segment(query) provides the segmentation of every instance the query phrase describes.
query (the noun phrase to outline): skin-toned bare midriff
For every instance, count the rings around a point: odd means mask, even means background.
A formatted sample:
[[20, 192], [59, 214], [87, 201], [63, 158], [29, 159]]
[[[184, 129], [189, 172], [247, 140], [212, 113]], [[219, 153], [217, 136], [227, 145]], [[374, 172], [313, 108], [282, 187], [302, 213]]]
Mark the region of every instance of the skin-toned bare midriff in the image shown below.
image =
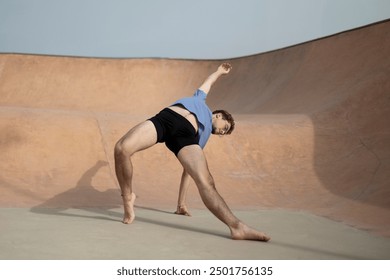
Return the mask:
[[193, 114], [184, 108], [180, 106], [174, 105], [176, 106], [173, 106], [167, 107], [171, 110], [179, 114], [188, 120], [192, 125], [195, 129], [197, 133], [198, 130], [198, 125], [197, 120], [194, 114]]

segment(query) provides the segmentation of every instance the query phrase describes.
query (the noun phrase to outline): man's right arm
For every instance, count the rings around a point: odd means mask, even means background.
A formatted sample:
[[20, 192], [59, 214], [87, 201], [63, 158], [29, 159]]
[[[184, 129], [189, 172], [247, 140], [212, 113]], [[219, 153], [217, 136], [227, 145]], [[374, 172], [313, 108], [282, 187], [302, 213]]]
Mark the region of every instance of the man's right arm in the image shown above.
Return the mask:
[[229, 73], [232, 68], [232, 66], [228, 63], [224, 63], [220, 65], [217, 70], [208, 77], [199, 88], [201, 90], [207, 94], [209, 93], [211, 88], [213, 85], [218, 79], [221, 76]]

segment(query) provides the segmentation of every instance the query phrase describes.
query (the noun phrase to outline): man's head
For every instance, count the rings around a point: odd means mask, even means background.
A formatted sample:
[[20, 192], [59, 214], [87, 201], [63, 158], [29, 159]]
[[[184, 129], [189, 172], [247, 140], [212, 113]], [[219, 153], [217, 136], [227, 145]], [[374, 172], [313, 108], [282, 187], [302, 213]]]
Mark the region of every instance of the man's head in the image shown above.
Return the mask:
[[234, 129], [235, 125], [235, 122], [231, 114], [224, 110], [217, 110], [212, 113], [212, 133], [215, 134], [220, 135], [224, 135], [231, 134]]

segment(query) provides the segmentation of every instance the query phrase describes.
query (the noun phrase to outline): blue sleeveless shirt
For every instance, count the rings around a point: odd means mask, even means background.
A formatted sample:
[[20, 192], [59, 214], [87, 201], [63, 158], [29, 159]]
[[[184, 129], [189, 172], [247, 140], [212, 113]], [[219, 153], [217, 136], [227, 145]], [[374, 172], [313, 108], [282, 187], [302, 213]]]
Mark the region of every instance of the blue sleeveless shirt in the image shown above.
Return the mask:
[[197, 89], [193, 96], [184, 98], [178, 100], [172, 105], [176, 105], [180, 104], [181, 105], [196, 116], [198, 122], [199, 144], [202, 149], [204, 148], [211, 134], [212, 130], [212, 113], [206, 104], [206, 100], [207, 94], [201, 90]]

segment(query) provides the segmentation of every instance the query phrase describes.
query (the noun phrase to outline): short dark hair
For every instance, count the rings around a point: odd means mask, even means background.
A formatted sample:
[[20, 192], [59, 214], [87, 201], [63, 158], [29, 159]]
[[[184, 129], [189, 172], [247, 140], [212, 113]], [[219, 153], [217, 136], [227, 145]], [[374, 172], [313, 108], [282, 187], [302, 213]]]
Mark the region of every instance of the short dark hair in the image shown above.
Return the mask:
[[231, 134], [235, 127], [235, 122], [233, 117], [230, 113], [225, 110], [215, 110], [215, 111], [211, 113], [216, 114], [221, 113], [224, 120], [228, 121], [230, 125], [230, 129], [225, 133], [227, 134]]

